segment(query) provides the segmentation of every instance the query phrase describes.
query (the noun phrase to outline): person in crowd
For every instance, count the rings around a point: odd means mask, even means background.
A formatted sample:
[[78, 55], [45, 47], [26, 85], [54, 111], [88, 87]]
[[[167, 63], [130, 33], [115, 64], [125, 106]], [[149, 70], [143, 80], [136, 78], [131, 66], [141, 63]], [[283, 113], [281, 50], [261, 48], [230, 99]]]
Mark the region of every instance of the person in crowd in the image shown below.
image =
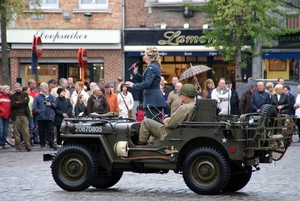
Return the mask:
[[[298, 95], [296, 96], [295, 105], [294, 103], [295, 114], [296, 120], [296, 124], [299, 130], [300, 126], [300, 85], [297, 86], [297, 91]], [[299, 139], [298, 142], [300, 142], [300, 133], [298, 132]]]
[[26, 150], [31, 151], [29, 128], [30, 111], [28, 106], [29, 100], [29, 96], [27, 92], [22, 92], [22, 87], [20, 83], [16, 83], [14, 86], [15, 93], [11, 95], [11, 103], [12, 107], [11, 116], [13, 123], [14, 134], [15, 140], [15, 146], [17, 150], [21, 150], [21, 147], [20, 130], [22, 135]]
[[[34, 99], [30, 96], [29, 95], [29, 100], [28, 105], [30, 114], [29, 121], [29, 129], [34, 127], [34, 122], [32, 110], [33, 102]], [[23, 86], [22, 91], [23, 92], [29, 93], [28, 94], [28, 96], [30, 92], [30, 88], [27, 86]], [[34, 141], [30, 142], [31, 146], [33, 146], [34, 142], [32, 142]]]
[[163, 124], [148, 118], [144, 119], [141, 123], [139, 138], [137, 144], [142, 145], [146, 145], [148, 140], [151, 135], [160, 141], [163, 141], [167, 135], [171, 132], [171, 129], [173, 129], [177, 127], [181, 122], [185, 121], [189, 121], [193, 118], [195, 103], [194, 96], [196, 95], [196, 91], [195, 87], [191, 84], [184, 84], [180, 90], [179, 92], [182, 103], [177, 109], [177, 110], [171, 117], [164, 119], [164, 120]]
[[68, 82], [68, 86], [66, 88], [70, 93], [71, 96], [74, 91], [75, 90], [74, 81], [73, 77], [68, 77], [67, 82]]
[[[52, 89], [50, 93], [55, 97], [59, 97], [58, 96], [57, 92], [58, 88], [66, 89], [66, 88], [68, 85], [68, 80], [64, 78], [61, 78], [59, 81], [59, 86], [53, 89]], [[65, 94], [65, 98], [69, 98], [70, 100], [71, 95], [69, 91], [70, 90], [66, 90]]]
[[268, 94], [269, 92], [270, 98], [273, 93], [274, 88], [274, 84], [271, 82], [267, 82], [266, 85], [266, 89], [265, 90]]
[[230, 114], [233, 115], [239, 115], [239, 101], [240, 101], [237, 93], [232, 87], [232, 81], [228, 80], [226, 82], [226, 87], [230, 89], [231, 90], [230, 107]]
[[113, 112], [117, 114], [118, 116], [119, 110], [119, 105], [118, 101], [117, 96], [116, 94], [112, 92], [110, 84], [106, 84], [105, 87], [105, 92], [104, 96], [106, 99], [108, 103], [109, 107], [109, 112]]
[[243, 93], [241, 98], [239, 102], [239, 109], [240, 115], [246, 114], [248, 113], [252, 113], [252, 109], [250, 104], [252, 92], [253, 94], [256, 90], [256, 85], [251, 85], [253, 86], [250, 86], [249, 90], [248, 90]]
[[177, 76], [173, 76], [175, 77], [172, 77], [172, 90], [175, 90], [176, 86], [176, 83], [179, 81]]
[[51, 90], [57, 87], [57, 81], [54, 79], [50, 79], [48, 82], [49, 88], [49, 92], [51, 92]]
[[168, 96], [167, 105], [169, 106], [171, 113], [170, 111], [170, 116], [172, 116], [172, 114], [176, 112], [177, 108], [181, 105], [181, 99], [179, 95], [179, 92], [182, 86], [182, 83], [178, 82], [175, 84], [175, 88], [171, 93], [170, 92]]
[[[132, 95], [128, 90], [128, 89], [124, 82], [120, 87], [121, 88], [120, 90], [121, 92], [117, 95], [117, 99], [119, 104], [119, 117], [127, 118], [131, 115], [128, 115], [130, 109], [132, 112], [132, 109], [134, 105], [134, 100]], [[132, 118], [132, 117], [133, 116], [129, 117]]]
[[164, 87], [163, 88], [164, 93], [168, 95], [172, 90], [172, 86], [171, 88], [170, 86], [165, 84], [166, 82], [164, 77], [162, 76], [161, 75], [160, 85]]
[[91, 82], [89, 86], [90, 88], [91, 89], [87, 92], [89, 96], [93, 95], [93, 90], [96, 85], [97, 87], [97, 84], [95, 82]]
[[34, 98], [33, 106], [33, 110], [36, 114], [37, 116], [37, 120], [39, 129], [39, 133], [40, 143], [41, 148], [44, 148], [46, 140], [48, 141], [50, 147], [57, 151], [58, 147], [53, 143], [54, 139], [54, 135], [53, 131], [54, 125], [54, 117], [55, 113], [54, 109], [57, 107], [56, 99], [53, 95], [48, 92], [48, 84], [45, 82], [41, 82], [40, 87], [41, 93]]
[[253, 94], [252, 92], [250, 103], [252, 110], [252, 112], [256, 112], [259, 113], [262, 106], [262, 105], [266, 104], [270, 104], [271, 102], [270, 94], [264, 90], [264, 83], [262, 82], [258, 82], [257, 85], [257, 89]]
[[117, 80], [114, 84], [114, 89], [116, 94], [119, 94], [121, 91], [121, 85], [123, 84], [122, 77], [119, 76], [117, 79]]
[[[88, 93], [83, 90], [83, 83], [81, 81], [77, 81], [76, 83], [75, 81], [75, 89], [72, 94], [70, 100], [73, 107], [73, 109], [74, 109], [79, 95], [82, 94], [85, 96], [85, 100], [88, 100], [89, 96]], [[86, 102], [85, 104], [87, 104]]]
[[202, 90], [200, 85], [197, 79], [192, 80], [190, 83], [193, 84], [197, 92], [195, 98], [195, 100], [200, 99], [202, 99]]
[[163, 95], [166, 105], [163, 109], [162, 107], [162, 114], [165, 116], [169, 116], [170, 110], [167, 104], [168, 96], [164, 91], [164, 88], [161, 84], [160, 87], [161, 92]]
[[88, 115], [94, 112], [101, 114], [107, 113], [109, 110], [109, 108], [108, 103], [106, 99], [100, 90], [101, 89], [97, 86], [95, 86], [93, 90], [93, 95], [88, 98], [87, 105], [87, 115]]
[[34, 98], [36, 97], [34, 96], [36, 96], [40, 93], [38, 89], [37, 90], [36, 81], [33, 79], [29, 79], [28, 83], [29, 89], [30, 87], [30, 91], [29, 95]]
[[290, 102], [288, 96], [283, 93], [283, 85], [279, 84], [278, 83], [275, 87], [275, 91], [276, 93], [271, 96], [271, 104], [275, 106], [276, 109], [278, 114], [288, 114], [290, 105]]
[[88, 82], [84, 82], [84, 91], [87, 92], [90, 90]]
[[74, 110], [75, 112], [75, 117], [78, 117], [81, 112], [83, 117], [84, 115], [85, 117], [87, 110], [86, 112], [87, 108], [86, 104], [87, 100], [86, 101], [85, 96], [82, 94], [81, 93], [78, 97]]
[[229, 115], [230, 113], [230, 103], [229, 101], [231, 97], [231, 90], [225, 86], [225, 78], [220, 78], [218, 83], [218, 87], [214, 89], [213, 90], [211, 94], [211, 99], [215, 99], [216, 100], [218, 105], [218, 109], [220, 110], [218, 114], [221, 115]]
[[277, 79], [279, 85], [280, 83], [283, 87], [284, 85], [284, 80], [285, 82], [284, 78], [280, 77]]
[[57, 107], [55, 107], [55, 113], [54, 126], [56, 126], [57, 136], [56, 134], [57, 139], [57, 143], [58, 147], [61, 147], [62, 139], [60, 136], [61, 134], [60, 130], [63, 119], [66, 118], [72, 117], [72, 111], [73, 109], [69, 99], [65, 98], [65, 95], [66, 89], [59, 88], [58, 87], [57, 92], [59, 95], [56, 100], [57, 104]]
[[136, 121], [138, 122], [142, 122], [144, 120], [145, 112], [143, 108], [143, 104], [139, 104], [138, 108], [137, 106]]
[[100, 89], [103, 94], [105, 93], [105, 88], [104, 90], [105, 84], [105, 79], [104, 78], [100, 78], [98, 82], [98, 85]]
[[[29, 96], [32, 96], [30, 97], [34, 98], [41, 93], [39, 91], [38, 89], [37, 91], [36, 82], [34, 79], [29, 79], [28, 84], [28, 85], [30, 89]], [[40, 144], [39, 141], [39, 129], [36, 129], [34, 139], [34, 144]], [[33, 118], [34, 122], [32, 123], [36, 124], [37, 122], [37, 116], [33, 111]]]
[[213, 90], [215, 87], [215, 85], [212, 79], [207, 79], [204, 83], [204, 88], [202, 92], [202, 98], [205, 99], [211, 99], [211, 94]]
[[161, 71], [161, 61], [159, 55], [158, 49], [155, 47], [147, 47], [144, 57], [144, 61], [148, 64], [142, 76], [138, 71], [138, 67], [134, 67], [133, 72], [134, 75], [133, 79], [140, 83], [134, 83], [128, 81], [125, 83], [127, 87], [131, 87], [134, 90], [144, 90], [144, 97], [143, 106], [146, 113], [146, 117], [151, 119], [159, 112], [150, 105], [149, 110], [147, 106], [149, 104], [157, 108], [161, 111], [166, 105], [163, 95], [160, 91]]
[[295, 98], [290, 92], [290, 87], [288, 86], [284, 86], [283, 89], [283, 93], [288, 96], [288, 97], [290, 104], [289, 108], [288, 109], [288, 115], [293, 116], [295, 115], [294, 105], [295, 103]]
[[11, 117], [11, 107], [10, 90], [10, 86], [6, 85], [3, 85], [1, 89], [0, 96], [0, 150], [7, 149], [5, 146], [7, 135], [8, 126], [9, 122], [9, 118]]

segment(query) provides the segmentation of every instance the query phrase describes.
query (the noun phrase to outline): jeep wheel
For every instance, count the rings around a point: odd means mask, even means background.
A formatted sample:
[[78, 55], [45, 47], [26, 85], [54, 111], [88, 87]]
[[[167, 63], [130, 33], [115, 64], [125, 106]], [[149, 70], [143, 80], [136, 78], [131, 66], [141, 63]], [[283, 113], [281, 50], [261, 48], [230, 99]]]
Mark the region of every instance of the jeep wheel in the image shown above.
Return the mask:
[[231, 168], [232, 172], [231, 173], [230, 180], [222, 191], [225, 192], [234, 192], [239, 190], [246, 186], [249, 181], [250, 181], [252, 174], [252, 166], [248, 166], [244, 169], [246, 170], [241, 170], [237, 165], [233, 164], [233, 165]]
[[93, 181], [91, 185], [92, 186], [96, 188], [98, 188], [105, 189], [110, 187], [116, 184], [121, 178], [123, 174], [123, 172], [112, 172], [111, 175], [106, 175], [100, 174], [100, 171], [98, 171], [98, 175]]
[[97, 166], [95, 158], [91, 152], [86, 148], [82, 146], [74, 145], [67, 145], [62, 148], [57, 154], [53, 160], [51, 167], [53, 177], [58, 186], [67, 191], [82, 191], [86, 189], [91, 185], [92, 181], [96, 176], [97, 172]]
[[186, 184], [191, 190], [198, 194], [219, 194], [221, 190], [225, 187], [228, 182], [230, 178], [230, 166], [227, 160], [223, 155], [223, 154], [216, 150], [212, 148], [205, 147], [201, 147], [194, 150], [188, 154], [184, 161], [183, 166], [183, 177]]

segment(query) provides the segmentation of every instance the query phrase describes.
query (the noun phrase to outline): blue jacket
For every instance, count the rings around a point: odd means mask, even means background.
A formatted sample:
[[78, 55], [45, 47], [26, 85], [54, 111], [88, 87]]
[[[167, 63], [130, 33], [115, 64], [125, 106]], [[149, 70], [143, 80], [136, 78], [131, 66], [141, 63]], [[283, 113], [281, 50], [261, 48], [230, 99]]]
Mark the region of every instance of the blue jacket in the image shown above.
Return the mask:
[[270, 104], [271, 103], [270, 94], [265, 91], [259, 92], [260, 91], [255, 91], [253, 94], [252, 92], [250, 104], [253, 112], [255, 112], [262, 107], [262, 105], [266, 104]]
[[139, 81], [141, 83], [135, 83], [132, 88], [134, 90], [144, 90], [144, 95], [143, 108], [145, 109], [147, 108], [147, 104], [150, 104], [156, 107], [165, 107], [166, 105], [165, 100], [161, 91], [160, 88], [161, 73], [160, 68], [156, 63], [151, 63], [145, 70], [142, 76], [138, 72], [135, 76], [134, 79]]
[[[54, 121], [54, 116], [55, 112], [54, 110], [57, 106], [56, 98], [51, 94], [49, 94], [46, 96], [42, 94], [38, 94], [34, 99], [33, 106], [32, 110], [36, 113], [36, 116], [37, 120], [49, 120]], [[46, 106], [45, 102], [48, 101], [51, 103], [51, 106]]]

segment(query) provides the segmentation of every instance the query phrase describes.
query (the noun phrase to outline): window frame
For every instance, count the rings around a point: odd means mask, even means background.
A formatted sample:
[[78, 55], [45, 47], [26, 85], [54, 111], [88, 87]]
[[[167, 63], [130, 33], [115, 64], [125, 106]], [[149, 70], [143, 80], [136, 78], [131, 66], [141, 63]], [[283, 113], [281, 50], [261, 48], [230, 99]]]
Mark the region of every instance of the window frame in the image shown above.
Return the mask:
[[81, 1], [83, 0], [78, 0], [78, 8], [81, 9], [108, 9], [109, 7], [109, 0], [105, 0], [106, 2], [106, 4], [82, 4]]

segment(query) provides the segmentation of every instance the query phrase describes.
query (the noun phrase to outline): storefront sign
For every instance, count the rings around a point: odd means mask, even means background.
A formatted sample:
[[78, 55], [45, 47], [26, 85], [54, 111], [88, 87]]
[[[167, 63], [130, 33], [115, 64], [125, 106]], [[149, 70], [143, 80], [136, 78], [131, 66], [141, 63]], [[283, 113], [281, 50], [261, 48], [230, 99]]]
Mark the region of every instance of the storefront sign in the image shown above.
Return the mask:
[[[159, 55], [162, 56], [220, 56], [220, 53], [216, 52], [159, 52]], [[143, 52], [130, 52], [129, 51], [128, 56], [134, 57], [138, 57], [143, 56], [146, 54]]]
[[298, 34], [293, 34], [281, 36], [279, 36], [278, 41], [278, 46], [283, 45], [289, 44], [298, 43], [300, 42], [300, 33], [296, 33]]

